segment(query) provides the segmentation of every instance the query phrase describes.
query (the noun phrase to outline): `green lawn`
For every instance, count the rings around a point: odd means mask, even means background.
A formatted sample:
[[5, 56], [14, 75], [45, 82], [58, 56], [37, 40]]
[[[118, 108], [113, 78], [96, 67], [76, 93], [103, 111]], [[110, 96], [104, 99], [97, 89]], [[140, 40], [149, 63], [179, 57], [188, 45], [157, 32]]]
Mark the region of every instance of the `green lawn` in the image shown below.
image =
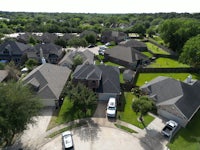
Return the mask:
[[158, 68], [176, 68], [181, 67], [179, 68], [184, 67], [191, 67], [185, 64], [180, 63], [176, 60], [168, 58], [159, 58], [155, 60], [156, 61], [152, 63], [147, 67]]
[[153, 56], [150, 52], [143, 52], [141, 53], [150, 58], [154, 57]]
[[160, 48], [153, 44], [149, 42], [146, 42], [147, 48], [152, 51], [152, 52], [156, 54], [160, 54], [169, 55], [169, 53]]
[[153, 36], [153, 39], [157, 42], [162, 45], [163, 43], [164, 45], [164, 41], [158, 36]]
[[[148, 82], [155, 78], [159, 76], [165, 76], [169, 77], [183, 81], [186, 79], [189, 74], [190, 73], [140, 73], [137, 80], [136, 84], [137, 86], [141, 86], [141, 85], [145, 84], [146, 80]], [[200, 80], [200, 75], [198, 74], [191, 74], [193, 79], [195, 79]]]
[[199, 110], [190, 122], [186, 127], [187, 128], [181, 128], [180, 130], [168, 145], [170, 149], [171, 150], [199, 150], [200, 148], [200, 116], [200, 110]]
[[[132, 93], [130, 92], [124, 92], [122, 96], [122, 100], [125, 100], [125, 107], [123, 111], [119, 111], [118, 113], [120, 120], [121, 120], [134, 125], [142, 129], [144, 128], [143, 124], [142, 123], [138, 121], [139, 114], [136, 114], [132, 109], [132, 101], [134, 97]], [[148, 115], [144, 116], [144, 123], [146, 127], [154, 118], [152, 117], [153, 116]]]
[[125, 81], [123, 79], [123, 73], [120, 73], [120, 83], [125, 83]]
[[86, 117], [85, 114], [80, 110], [82, 110], [81, 108], [77, 108], [75, 107], [74, 109], [73, 104], [74, 103], [67, 98], [69, 97], [66, 97], [61, 108], [57, 118], [56, 121], [59, 125], [60, 124], [72, 121], [80, 118], [91, 117], [93, 114], [96, 108], [97, 107], [92, 107], [87, 109]]

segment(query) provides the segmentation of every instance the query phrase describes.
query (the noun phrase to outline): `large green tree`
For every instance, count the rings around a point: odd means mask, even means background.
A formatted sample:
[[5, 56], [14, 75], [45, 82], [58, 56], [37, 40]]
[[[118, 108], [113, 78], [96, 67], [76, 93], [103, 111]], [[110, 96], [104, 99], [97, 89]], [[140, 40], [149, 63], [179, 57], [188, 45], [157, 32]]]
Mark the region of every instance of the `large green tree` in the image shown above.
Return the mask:
[[159, 32], [162, 38], [166, 44], [169, 44], [169, 47], [173, 50], [179, 53], [181, 53], [181, 51], [185, 42], [193, 36], [195, 36], [200, 33], [200, 22], [199, 20], [184, 18], [174, 19], [174, 18], [172, 19], [168, 19], [161, 23], [159, 27]]
[[81, 83], [74, 84], [70, 83], [67, 86], [67, 87], [64, 92], [67, 94], [71, 101], [73, 101], [74, 107], [77, 108], [81, 108], [83, 112], [86, 116], [87, 110], [87, 108], [92, 108], [90, 107], [96, 106], [97, 101], [97, 97], [95, 93], [90, 89], [86, 87], [86, 86]]
[[30, 91], [29, 87], [24, 85], [20, 82], [17, 82], [11, 81], [5, 84], [0, 82], [0, 133], [0, 145], [10, 145], [12, 142], [15, 135], [22, 132], [22, 131], [26, 129], [28, 124], [30, 123], [34, 123], [33, 116], [36, 116], [39, 112], [41, 105], [38, 98]]
[[196, 36], [189, 39], [185, 44], [183, 48], [183, 51], [180, 56], [179, 59], [181, 62], [192, 66], [195, 67], [200, 67], [200, 34]]
[[140, 118], [139, 116], [140, 121], [144, 122], [143, 121], [143, 116], [145, 115], [154, 108], [154, 104], [153, 101], [146, 96], [142, 96], [137, 98], [136, 97], [133, 101], [132, 106], [133, 111], [137, 112], [135, 113], [140, 113]]

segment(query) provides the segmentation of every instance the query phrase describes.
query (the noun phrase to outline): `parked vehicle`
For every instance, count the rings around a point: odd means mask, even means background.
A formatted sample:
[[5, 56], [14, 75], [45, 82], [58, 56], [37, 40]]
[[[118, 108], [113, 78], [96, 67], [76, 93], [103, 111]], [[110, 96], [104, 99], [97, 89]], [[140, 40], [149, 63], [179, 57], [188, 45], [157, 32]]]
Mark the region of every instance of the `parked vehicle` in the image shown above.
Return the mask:
[[62, 135], [62, 139], [64, 146], [64, 147], [66, 150], [69, 149], [73, 148], [73, 144], [72, 133], [69, 131], [65, 131], [67, 132], [63, 132]]
[[177, 129], [178, 125], [178, 123], [174, 122], [176, 121], [171, 120], [167, 122], [166, 123], [166, 124], [164, 128], [163, 128], [161, 132], [164, 136], [171, 137], [176, 129]]
[[110, 97], [107, 105], [107, 117], [114, 117], [112, 118], [116, 117], [117, 107], [116, 98], [111, 97], [111, 99]]

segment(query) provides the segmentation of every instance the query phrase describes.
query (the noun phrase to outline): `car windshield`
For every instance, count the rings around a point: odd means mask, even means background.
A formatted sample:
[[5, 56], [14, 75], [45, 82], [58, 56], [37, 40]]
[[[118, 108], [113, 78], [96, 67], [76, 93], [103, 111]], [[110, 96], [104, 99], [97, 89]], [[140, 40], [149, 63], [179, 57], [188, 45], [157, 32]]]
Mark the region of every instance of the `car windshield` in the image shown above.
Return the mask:
[[108, 109], [111, 110], [115, 110], [117, 108], [109, 106]]

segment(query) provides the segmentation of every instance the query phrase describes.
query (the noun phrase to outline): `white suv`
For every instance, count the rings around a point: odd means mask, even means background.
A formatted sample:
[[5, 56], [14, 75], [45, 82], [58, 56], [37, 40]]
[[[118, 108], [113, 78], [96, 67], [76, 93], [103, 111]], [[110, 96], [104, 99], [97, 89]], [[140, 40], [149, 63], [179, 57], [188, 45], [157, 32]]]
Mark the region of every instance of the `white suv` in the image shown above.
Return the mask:
[[111, 97], [111, 99], [110, 97], [107, 105], [107, 117], [116, 117], [117, 107], [117, 105], [116, 98]]

